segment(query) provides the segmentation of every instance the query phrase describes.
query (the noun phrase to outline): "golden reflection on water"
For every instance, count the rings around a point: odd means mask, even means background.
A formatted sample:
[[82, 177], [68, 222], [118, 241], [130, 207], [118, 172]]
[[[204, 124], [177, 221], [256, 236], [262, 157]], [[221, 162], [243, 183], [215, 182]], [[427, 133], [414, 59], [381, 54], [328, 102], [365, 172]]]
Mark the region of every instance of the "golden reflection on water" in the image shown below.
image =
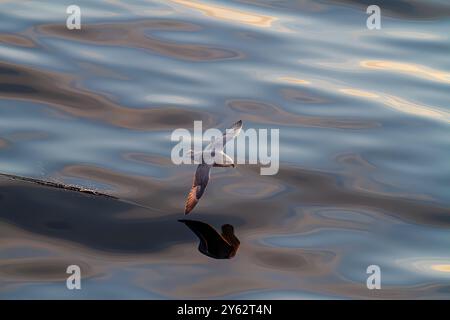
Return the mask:
[[377, 98], [380, 96], [378, 95], [364, 90], [348, 88], [341, 88], [343, 89], [339, 89], [339, 92], [352, 96], [355, 96], [365, 98]]
[[201, 12], [207, 16], [223, 20], [241, 23], [258, 27], [271, 27], [273, 22], [277, 20], [277, 18], [241, 10], [229, 8], [222, 6], [215, 5], [211, 4], [202, 3], [197, 1], [189, 0], [171, 0], [171, 1], [184, 6], [201, 11]]
[[450, 113], [433, 107], [419, 104], [409, 101], [399, 97], [388, 95], [383, 95], [361, 90], [357, 89], [340, 89], [337, 91], [348, 95], [371, 99], [378, 99], [381, 103], [398, 111], [421, 117], [426, 117], [445, 122], [450, 123]]
[[379, 70], [383, 70], [396, 72], [403, 73], [414, 76], [436, 81], [444, 83], [450, 83], [450, 73], [438, 70], [435, 70], [422, 65], [399, 62], [384, 60], [365, 60], [360, 62], [360, 66], [370, 69]]
[[306, 85], [311, 83], [310, 81], [302, 79], [300, 79], [293, 77], [280, 77], [279, 80], [291, 83], [293, 83], [302, 85]]
[[[357, 88], [347, 87], [341, 87], [333, 83], [324, 81], [316, 81], [312, 82], [292, 77], [279, 77], [278, 80], [300, 85], [311, 84], [318, 89], [327, 88], [349, 96], [359, 97], [365, 99], [375, 100], [387, 107], [394, 109], [398, 111], [421, 117], [425, 117], [449, 123], [450, 121], [450, 113], [446, 111], [442, 110], [437, 107], [420, 104], [392, 95], [385, 94], [380, 92], [373, 92]], [[289, 89], [283, 89], [283, 92], [287, 99], [293, 99], [309, 103], [320, 102], [317, 98], [311, 97], [297, 90]], [[292, 118], [289, 115], [287, 119]]]
[[442, 110], [439, 110], [430, 106], [420, 105], [395, 96], [386, 96], [382, 99], [384, 104], [393, 108], [400, 111], [414, 115], [432, 118], [438, 120], [444, 121], [450, 124], [450, 113]]
[[440, 258], [420, 257], [415, 258], [410, 258], [397, 260], [397, 264], [404, 268], [423, 275], [432, 276], [439, 276], [446, 277], [450, 276], [446, 273], [450, 273], [450, 265], [448, 260]]
[[336, 88], [336, 90], [344, 94], [364, 98], [377, 100], [384, 105], [398, 111], [421, 117], [426, 117], [445, 122], [450, 123], [450, 113], [446, 111], [441, 110], [436, 107], [429, 106], [412, 102], [402, 98], [396, 96], [379, 93], [376, 93], [364, 90], [351, 88]]
[[435, 264], [437, 265], [433, 265], [430, 267], [434, 270], [442, 272], [450, 272], [450, 264]]

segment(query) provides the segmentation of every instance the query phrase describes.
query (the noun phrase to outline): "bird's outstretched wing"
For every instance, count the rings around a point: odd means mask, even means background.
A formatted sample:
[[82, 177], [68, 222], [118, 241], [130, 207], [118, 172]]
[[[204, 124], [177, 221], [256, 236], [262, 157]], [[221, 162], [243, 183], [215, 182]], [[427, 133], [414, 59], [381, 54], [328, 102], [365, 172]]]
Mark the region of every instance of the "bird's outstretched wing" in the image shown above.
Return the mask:
[[189, 214], [196, 205], [203, 194], [205, 190], [209, 180], [210, 172], [211, 165], [205, 164], [200, 164], [197, 168], [196, 172], [194, 176], [193, 183], [192, 187], [187, 197], [185, 205], [185, 214]]
[[242, 128], [242, 120], [240, 120], [233, 124], [231, 128], [227, 129], [226, 129], [221, 138], [218, 138], [212, 141], [206, 148], [206, 150], [213, 150], [222, 151], [224, 148], [227, 142], [233, 139], [237, 136], [238, 136]]
[[242, 120], [240, 120], [238, 121], [232, 125], [232, 127], [226, 130], [223, 135], [223, 141], [224, 145], [229, 141], [232, 139], [234, 139], [240, 132], [242, 128]]

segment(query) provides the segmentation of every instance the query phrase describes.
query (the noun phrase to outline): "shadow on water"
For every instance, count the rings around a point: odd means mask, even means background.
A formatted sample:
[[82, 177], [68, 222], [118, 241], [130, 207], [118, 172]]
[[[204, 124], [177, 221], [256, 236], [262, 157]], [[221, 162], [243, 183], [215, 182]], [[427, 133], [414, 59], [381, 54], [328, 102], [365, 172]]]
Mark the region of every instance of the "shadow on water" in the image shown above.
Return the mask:
[[[178, 243], [191, 242], [192, 238], [187, 230], [177, 221], [181, 213], [169, 213], [163, 216], [153, 217], [150, 209], [127, 203], [110, 196], [86, 191], [81, 192], [75, 187], [64, 188], [60, 185], [49, 183], [13, 179], [7, 176], [0, 176], [0, 202], [1, 208], [0, 219], [30, 232], [53, 238], [74, 242], [93, 249], [111, 252], [126, 253], [147, 253], [157, 251]], [[217, 223], [223, 217], [213, 216], [212, 222]]]

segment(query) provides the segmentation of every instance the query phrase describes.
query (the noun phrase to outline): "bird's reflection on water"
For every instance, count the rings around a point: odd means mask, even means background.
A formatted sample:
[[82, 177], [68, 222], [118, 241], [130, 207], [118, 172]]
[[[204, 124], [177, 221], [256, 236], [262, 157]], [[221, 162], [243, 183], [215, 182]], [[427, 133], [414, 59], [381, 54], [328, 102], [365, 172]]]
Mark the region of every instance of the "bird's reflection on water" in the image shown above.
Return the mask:
[[207, 256], [217, 259], [229, 259], [235, 256], [240, 244], [239, 240], [234, 233], [234, 227], [228, 223], [221, 226], [222, 233], [217, 232], [213, 227], [206, 223], [199, 221], [182, 219], [177, 221], [184, 223], [189, 229], [193, 231], [200, 241], [198, 248], [200, 252]]

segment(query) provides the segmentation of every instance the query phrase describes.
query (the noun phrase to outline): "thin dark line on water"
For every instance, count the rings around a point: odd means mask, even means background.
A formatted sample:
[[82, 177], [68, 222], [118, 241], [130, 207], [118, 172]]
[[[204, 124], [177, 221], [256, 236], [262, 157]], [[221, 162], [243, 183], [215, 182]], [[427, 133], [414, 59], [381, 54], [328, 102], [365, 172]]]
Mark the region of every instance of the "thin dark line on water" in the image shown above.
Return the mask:
[[119, 198], [114, 196], [102, 193], [95, 190], [89, 189], [82, 187], [70, 185], [48, 181], [38, 179], [7, 174], [0, 173], [0, 177], [1, 176], [14, 180], [23, 181], [45, 186], [50, 187], [71, 191], [79, 192], [88, 194], [96, 196], [99, 196], [111, 198], [119, 200]]
[[8, 174], [0, 173], [0, 177], [4, 177], [13, 180], [27, 182], [52, 188], [55, 188], [68, 191], [77, 192], [94, 196], [100, 197], [104, 197], [112, 199], [143, 208], [145, 209], [162, 212], [163, 210], [151, 207], [145, 206], [130, 200], [122, 199], [118, 197], [100, 192], [95, 190], [89, 189], [83, 187], [54, 182], [32, 178]]

